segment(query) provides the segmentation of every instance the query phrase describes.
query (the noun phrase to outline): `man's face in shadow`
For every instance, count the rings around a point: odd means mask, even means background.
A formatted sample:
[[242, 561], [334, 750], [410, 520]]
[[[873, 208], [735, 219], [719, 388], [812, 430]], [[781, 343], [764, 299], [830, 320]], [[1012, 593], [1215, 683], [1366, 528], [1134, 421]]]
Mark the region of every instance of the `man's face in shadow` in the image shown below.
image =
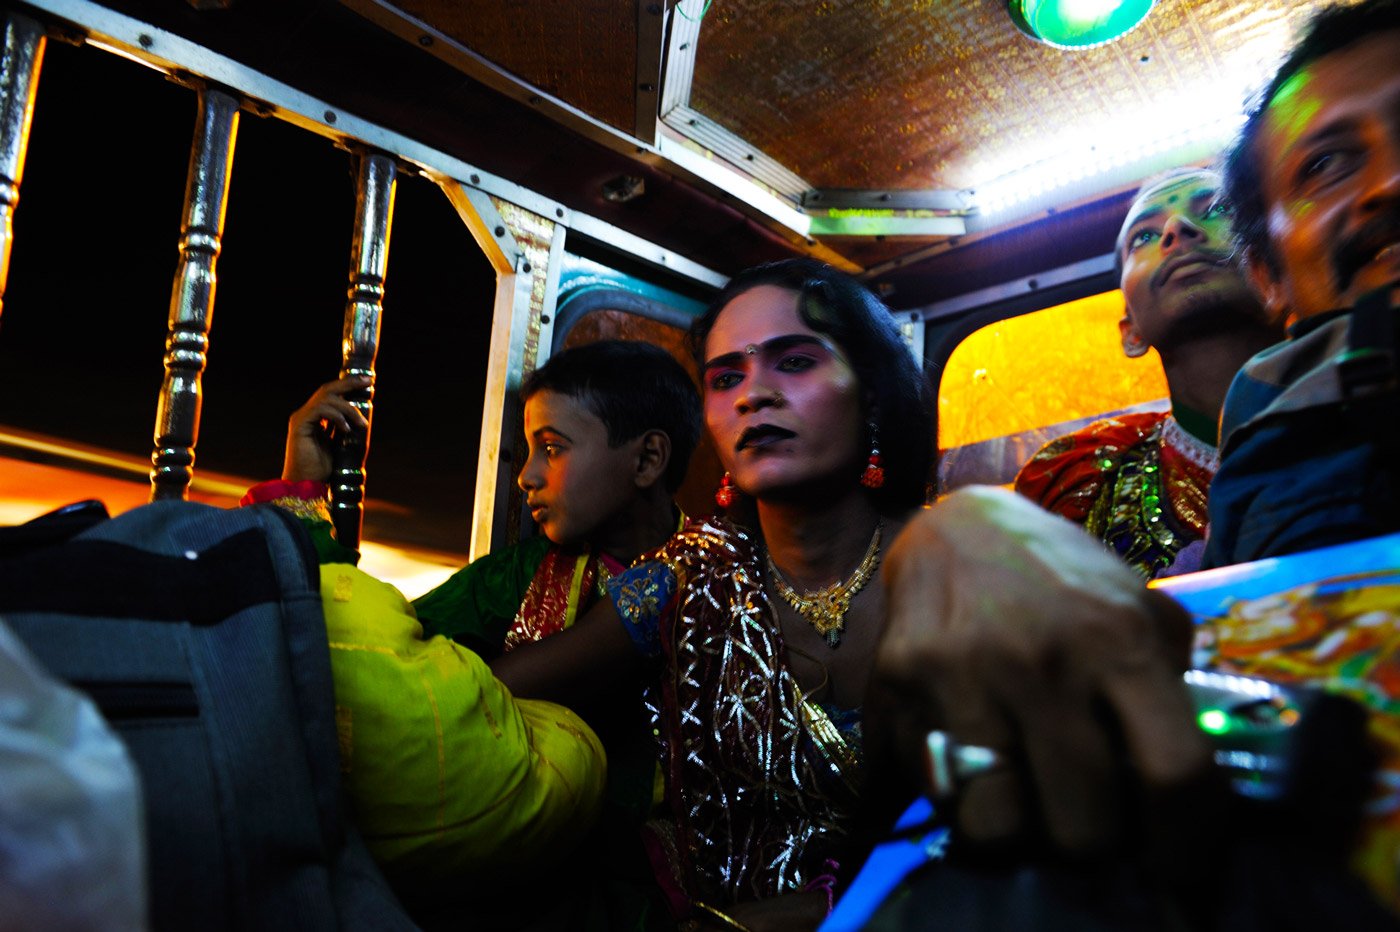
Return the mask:
[[1252, 151], [1262, 182], [1270, 257], [1250, 256], [1250, 277], [1272, 311], [1287, 315], [1288, 323], [1330, 310], [1352, 306], [1362, 294], [1400, 282], [1400, 29], [1365, 38], [1308, 64], [1284, 84], [1270, 101]]

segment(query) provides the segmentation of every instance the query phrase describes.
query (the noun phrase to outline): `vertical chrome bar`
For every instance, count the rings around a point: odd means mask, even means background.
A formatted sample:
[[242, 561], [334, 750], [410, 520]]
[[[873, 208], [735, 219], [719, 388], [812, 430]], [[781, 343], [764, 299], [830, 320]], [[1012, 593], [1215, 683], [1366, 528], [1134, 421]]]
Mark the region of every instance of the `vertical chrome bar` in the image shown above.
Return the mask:
[[199, 91], [199, 111], [190, 158], [179, 249], [180, 257], [172, 290], [165, 360], [166, 371], [159, 398], [152, 459], [152, 500], [186, 498], [193, 468], [200, 416], [202, 375], [206, 362], [216, 283], [215, 267], [220, 248], [238, 119], [238, 101], [228, 94], [208, 87]]
[[2, 312], [13, 236], [12, 222], [19, 195], [25, 157], [45, 43], [44, 28], [36, 21], [9, 11], [3, 15], [3, 46], [0, 50], [0, 312]]
[[[350, 283], [343, 332], [341, 377], [366, 376], [372, 380], [366, 389], [348, 396], [369, 422], [372, 417], [374, 366], [378, 347], [397, 170], [395, 162], [386, 155], [364, 152], [359, 157], [356, 216], [351, 252]], [[362, 524], [366, 458], [369, 441], [369, 428], [362, 437], [346, 438], [335, 452], [331, 488], [331, 513], [338, 541], [349, 548], [358, 547]]]

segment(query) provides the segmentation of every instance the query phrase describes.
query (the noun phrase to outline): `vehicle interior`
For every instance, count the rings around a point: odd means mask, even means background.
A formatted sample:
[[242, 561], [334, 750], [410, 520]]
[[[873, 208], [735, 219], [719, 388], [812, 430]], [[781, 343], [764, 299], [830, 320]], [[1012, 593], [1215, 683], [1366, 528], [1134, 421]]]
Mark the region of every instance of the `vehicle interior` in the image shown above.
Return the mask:
[[[172, 387], [160, 359], [183, 274], [184, 172], [191, 158], [223, 160], [227, 192], [211, 192], [220, 251], [206, 262], [221, 287], [181, 325], [208, 339], [207, 364], [173, 379], [197, 401], [175, 408], [198, 423], [198, 465], [159, 493], [229, 503], [251, 482], [276, 475], [285, 418], [316, 385], [352, 364], [378, 370], [373, 438], [363, 486], [366, 560], [407, 591], [426, 589], [465, 559], [529, 531], [510, 468], [522, 445], [509, 391], [555, 348], [618, 334], [679, 348], [682, 329], [730, 274], [759, 261], [809, 254], [858, 275], [894, 309], [939, 388], [939, 492], [971, 481], [1005, 483], [1042, 440], [1102, 414], [1165, 403], [1155, 359], [1123, 360], [1113, 336], [1122, 305], [1112, 281], [1111, 244], [1127, 200], [1140, 180], [1168, 166], [1209, 160], [1238, 124], [1241, 104], [1315, 3], [1162, 2], [1125, 38], [1092, 48], [1063, 48], [1031, 39], [998, 2], [908, 5], [673, 2], [497, 5], [366, 1], [41, 2], [11, 6], [31, 32], [11, 28], [11, 48], [31, 70], [8, 70], [7, 173], [25, 200], [10, 199], [1, 366], [5, 517], [17, 521], [77, 497], [102, 497], [118, 510], [148, 499], [152, 416]], [[702, 509], [719, 468], [702, 450], [681, 503]], [[113, 243], [78, 235], [117, 221], [123, 234]], [[358, 314], [357, 346], [337, 347], [336, 333]], [[376, 286], [347, 304], [345, 288]]]
[[[6, 0], [0, 83], [0, 525], [18, 525], [73, 502], [99, 498], [114, 515], [153, 501], [186, 499], [232, 508], [252, 484], [279, 476], [289, 416], [318, 385], [343, 375], [373, 378], [355, 403], [373, 422], [367, 441], [339, 451], [331, 500], [338, 538], [361, 552], [361, 567], [414, 599], [470, 561], [536, 533], [516, 478], [527, 455], [518, 388], [554, 352], [607, 338], [642, 340], [669, 349], [698, 380], [685, 332], [732, 275], [761, 262], [807, 255], [856, 276], [887, 304], [936, 390], [936, 474], [928, 477], [928, 501], [968, 484], [1006, 485], [1045, 442], [1105, 416], [1171, 407], [1157, 352], [1125, 359], [1116, 323], [1125, 313], [1113, 252], [1120, 224], [1139, 184], [1169, 167], [1210, 164], [1242, 124], [1244, 108], [1320, 0], [1085, 0], [1063, 21], [1027, 21], [1027, 0], [773, 2], [769, 0], [515, 0]], [[687, 514], [709, 514], [722, 468], [703, 442], [677, 500]], [[1137, 11], [1110, 34], [1090, 31], [1119, 6]]]

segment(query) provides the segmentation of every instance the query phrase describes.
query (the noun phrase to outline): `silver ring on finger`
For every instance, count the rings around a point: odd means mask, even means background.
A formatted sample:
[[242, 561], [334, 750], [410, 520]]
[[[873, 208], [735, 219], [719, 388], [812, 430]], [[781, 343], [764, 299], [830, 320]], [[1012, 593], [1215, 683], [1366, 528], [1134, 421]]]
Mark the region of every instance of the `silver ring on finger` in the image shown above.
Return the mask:
[[1001, 768], [1005, 762], [1004, 756], [996, 750], [989, 747], [959, 743], [950, 733], [934, 729], [926, 735], [924, 757], [927, 781], [931, 797], [936, 800], [946, 800], [955, 797], [961, 785], [981, 774], [994, 771]]

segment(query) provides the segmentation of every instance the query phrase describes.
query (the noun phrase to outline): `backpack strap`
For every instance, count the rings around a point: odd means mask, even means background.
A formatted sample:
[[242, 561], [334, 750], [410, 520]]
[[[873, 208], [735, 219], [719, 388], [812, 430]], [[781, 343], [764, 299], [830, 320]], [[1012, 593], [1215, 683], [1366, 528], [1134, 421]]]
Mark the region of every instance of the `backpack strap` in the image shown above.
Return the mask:
[[1395, 310], [1390, 305], [1388, 288], [1367, 293], [1357, 302], [1348, 327], [1347, 348], [1336, 365], [1343, 396], [1349, 400], [1397, 385]]

